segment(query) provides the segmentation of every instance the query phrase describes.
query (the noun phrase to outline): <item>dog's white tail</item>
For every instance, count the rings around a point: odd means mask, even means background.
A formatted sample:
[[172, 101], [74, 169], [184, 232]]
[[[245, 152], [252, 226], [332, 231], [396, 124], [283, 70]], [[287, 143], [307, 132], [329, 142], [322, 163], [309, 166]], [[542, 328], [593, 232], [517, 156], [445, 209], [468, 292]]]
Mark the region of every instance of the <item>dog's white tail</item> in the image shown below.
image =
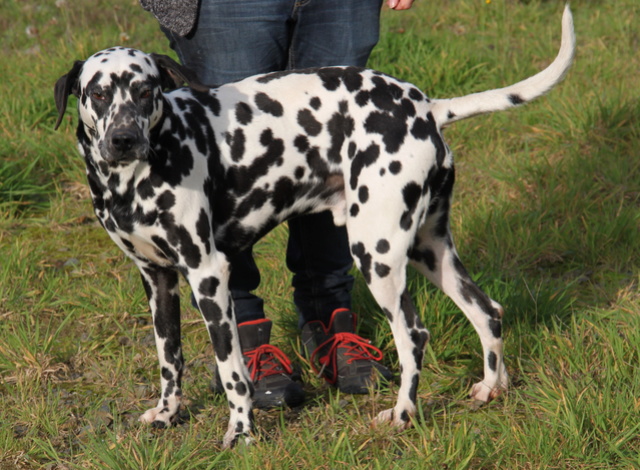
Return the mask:
[[450, 99], [432, 99], [432, 112], [438, 126], [443, 127], [453, 122], [481, 114], [504, 110], [530, 101], [546, 93], [562, 80], [571, 66], [575, 50], [575, 37], [573, 25], [573, 19], [568, 3], [564, 10], [562, 21], [562, 33], [561, 46], [558, 54], [554, 61], [545, 69], [537, 74], [522, 81], [504, 88], [490, 90]]

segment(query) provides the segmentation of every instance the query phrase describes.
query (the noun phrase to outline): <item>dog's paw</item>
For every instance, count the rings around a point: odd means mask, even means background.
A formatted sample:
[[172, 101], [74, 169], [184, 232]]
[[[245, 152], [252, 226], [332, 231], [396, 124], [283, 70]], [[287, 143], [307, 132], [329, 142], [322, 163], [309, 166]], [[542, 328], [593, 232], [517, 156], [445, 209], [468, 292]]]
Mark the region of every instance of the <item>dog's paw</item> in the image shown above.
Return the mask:
[[250, 434], [246, 433], [237, 434], [237, 433], [229, 431], [228, 430], [223, 439], [223, 443], [222, 445], [223, 449], [227, 449], [234, 448], [238, 443], [242, 443], [247, 446], [255, 443], [257, 441]]
[[139, 421], [144, 423], [149, 424], [153, 427], [158, 429], [162, 429], [167, 428], [171, 426], [176, 413], [170, 413], [168, 408], [161, 406], [160, 406], [147, 410], [144, 414], [140, 416]]
[[411, 418], [415, 413], [414, 411], [410, 412], [406, 410], [399, 413], [394, 408], [381, 411], [374, 420], [372, 424], [374, 427], [385, 424], [391, 425], [399, 430], [404, 430], [412, 426]]
[[497, 386], [493, 387], [489, 386], [483, 382], [479, 382], [474, 384], [469, 393], [469, 397], [475, 400], [480, 402], [487, 403], [496, 398], [504, 392], [507, 388], [506, 384], [501, 383]]
[[[227, 430], [224, 436], [222, 445], [225, 449], [234, 447], [239, 443], [243, 443], [246, 445], [252, 445], [255, 441], [253, 434], [253, 428], [252, 424], [253, 420], [253, 414], [249, 406], [249, 414], [239, 414], [232, 411], [231, 416]], [[234, 410], [238, 410], [237, 406]]]
[[502, 362], [496, 372], [490, 376], [485, 375], [485, 380], [474, 384], [469, 393], [469, 397], [479, 402], [486, 403], [496, 398], [508, 389], [508, 384], [509, 382], [507, 369]]

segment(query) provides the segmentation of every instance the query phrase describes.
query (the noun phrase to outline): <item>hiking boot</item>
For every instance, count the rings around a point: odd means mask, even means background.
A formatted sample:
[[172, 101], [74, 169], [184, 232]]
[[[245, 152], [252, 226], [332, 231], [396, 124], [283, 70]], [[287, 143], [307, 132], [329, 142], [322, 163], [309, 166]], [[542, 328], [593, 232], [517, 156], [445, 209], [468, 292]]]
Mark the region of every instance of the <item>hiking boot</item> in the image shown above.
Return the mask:
[[383, 356], [382, 352], [368, 341], [354, 333], [356, 325], [356, 315], [347, 309], [336, 309], [332, 314], [328, 328], [320, 321], [312, 321], [305, 324], [302, 329], [301, 338], [308, 357], [315, 372], [324, 377], [327, 382], [335, 386], [344, 393], [353, 394], [361, 394], [368, 393], [371, 388], [376, 388], [381, 378], [385, 382], [389, 382], [392, 378], [392, 374], [389, 369], [379, 363]]
[[[293, 407], [299, 405], [304, 401], [305, 395], [301, 382], [300, 372], [293, 367], [290, 361], [283, 351], [269, 343], [272, 323], [269, 319], [260, 319], [239, 324], [238, 329], [243, 356], [254, 385], [253, 407], [263, 409], [286, 406]], [[215, 393], [225, 393], [216, 365], [211, 387]]]

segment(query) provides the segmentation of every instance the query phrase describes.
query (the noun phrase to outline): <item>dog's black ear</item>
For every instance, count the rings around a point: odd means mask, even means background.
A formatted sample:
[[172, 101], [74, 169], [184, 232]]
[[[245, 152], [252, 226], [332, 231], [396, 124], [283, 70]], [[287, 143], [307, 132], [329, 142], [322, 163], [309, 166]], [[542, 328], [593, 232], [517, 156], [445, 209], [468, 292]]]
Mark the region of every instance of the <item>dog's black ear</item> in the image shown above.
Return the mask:
[[160, 71], [161, 77], [161, 85], [163, 89], [175, 89], [180, 87], [185, 83], [190, 87], [198, 91], [208, 91], [209, 87], [201, 83], [190, 69], [178, 63], [168, 56], [154, 53], [150, 53], [150, 57], [155, 61], [156, 65]]
[[78, 77], [84, 63], [84, 61], [76, 61], [70, 71], [58, 79], [54, 88], [54, 96], [55, 102], [58, 112], [58, 118], [55, 125], [54, 130], [57, 130], [61, 123], [66, 110], [68, 97], [71, 93], [78, 97], [79, 96], [78, 81]]

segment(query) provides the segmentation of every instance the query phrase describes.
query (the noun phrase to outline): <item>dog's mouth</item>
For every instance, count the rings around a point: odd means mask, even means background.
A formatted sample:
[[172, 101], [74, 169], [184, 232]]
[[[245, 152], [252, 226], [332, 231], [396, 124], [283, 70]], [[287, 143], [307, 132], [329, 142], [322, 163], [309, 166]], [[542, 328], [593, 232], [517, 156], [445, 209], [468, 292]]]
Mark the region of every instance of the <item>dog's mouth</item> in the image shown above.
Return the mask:
[[109, 165], [109, 166], [114, 168], [117, 167], [122, 167], [130, 165], [130, 164], [144, 160], [144, 159], [139, 158], [131, 156], [121, 158], [117, 159], [105, 159]]
[[105, 149], [105, 146], [100, 146], [100, 154], [105, 161], [112, 167], [126, 166], [134, 163], [147, 160], [148, 150], [148, 146], [141, 146], [137, 149], [133, 149], [125, 153], [119, 152], [111, 152]]

